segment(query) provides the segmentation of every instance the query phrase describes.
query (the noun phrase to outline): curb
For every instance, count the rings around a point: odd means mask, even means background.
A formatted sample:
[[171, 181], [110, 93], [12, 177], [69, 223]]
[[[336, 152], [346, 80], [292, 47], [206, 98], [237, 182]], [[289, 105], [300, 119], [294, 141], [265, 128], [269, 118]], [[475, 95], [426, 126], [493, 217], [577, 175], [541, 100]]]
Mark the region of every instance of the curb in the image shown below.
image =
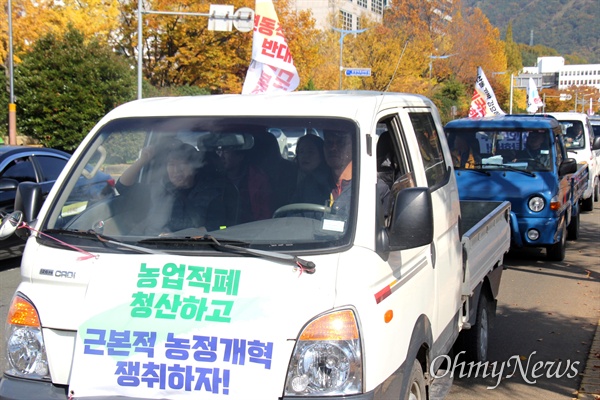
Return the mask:
[[585, 368], [582, 374], [581, 373], [582, 379], [577, 395], [578, 400], [600, 400], [600, 320], [599, 320], [597, 325], [595, 334], [591, 346]]

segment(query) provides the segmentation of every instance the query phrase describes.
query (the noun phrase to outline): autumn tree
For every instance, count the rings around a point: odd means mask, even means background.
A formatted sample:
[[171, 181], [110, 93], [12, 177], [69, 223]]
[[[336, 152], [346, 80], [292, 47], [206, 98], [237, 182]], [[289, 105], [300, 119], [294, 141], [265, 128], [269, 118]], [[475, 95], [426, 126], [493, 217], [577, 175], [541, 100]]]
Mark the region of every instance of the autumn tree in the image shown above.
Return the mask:
[[450, 27], [450, 32], [452, 39], [452, 52], [457, 55], [447, 59], [457, 79], [466, 84], [473, 84], [476, 78], [477, 67], [482, 67], [487, 76], [494, 72], [502, 72], [507, 70], [507, 60], [504, 48], [504, 44], [500, 38], [499, 30], [491, 25], [488, 19], [477, 7], [465, 13], [457, 13]]
[[109, 111], [120, 104], [135, 98], [135, 77], [126, 60], [116, 54], [105, 43], [101, 44], [96, 40], [85, 41], [83, 34], [71, 27], [62, 37], [50, 34], [39, 39], [25, 55], [15, 74], [15, 87], [19, 95], [17, 99], [19, 132], [37, 140], [45, 146], [71, 151], [75, 149], [90, 129]]
[[276, 11], [296, 67], [300, 77], [300, 89], [310, 89], [315, 83], [316, 78], [315, 71], [315, 67], [323, 64], [325, 60], [323, 55], [320, 51], [325, 36], [322, 31], [318, 30], [315, 25], [315, 20], [312, 15], [312, 11], [297, 11], [290, 8], [290, 0], [278, 0], [276, 3]]
[[[21, 55], [28, 50], [40, 38], [48, 34], [62, 35], [71, 26], [83, 34], [84, 39], [95, 38], [102, 42], [108, 43], [115, 34], [118, 27], [119, 3], [115, 1], [101, 0], [63, 0], [59, 1], [49, 0], [11, 0], [12, 11], [13, 49], [18, 62]], [[0, 59], [5, 65], [8, 52], [8, 27], [7, 0], [2, 2], [2, 8], [0, 12]]]
[[[208, 18], [190, 15], [176, 15], [150, 14], [143, 17], [143, 74], [153, 86], [162, 87], [189, 85], [208, 89], [214, 93], [240, 93], [251, 60], [252, 42], [252, 32], [242, 32], [235, 30], [226, 32], [208, 30]], [[279, 1], [277, 5], [278, 17], [301, 77], [310, 73], [310, 67], [313, 63], [319, 46], [313, 20], [309, 12], [297, 12], [289, 10], [285, 1]], [[137, 57], [137, 18], [134, 4], [124, 5], [122, 16], [122, 35], [118, 45], [119, 51], [130, 56]], [[203, 0], [187, 0], [174, 3], [168, 0], [154, 0], [146, 5], [154, 11], [161, 11], [185, 13], [209, 13], [210, 2]], [[236, 9], [254, 6], [254, 2], [249, 0], [234, 0], [229, 2]]]

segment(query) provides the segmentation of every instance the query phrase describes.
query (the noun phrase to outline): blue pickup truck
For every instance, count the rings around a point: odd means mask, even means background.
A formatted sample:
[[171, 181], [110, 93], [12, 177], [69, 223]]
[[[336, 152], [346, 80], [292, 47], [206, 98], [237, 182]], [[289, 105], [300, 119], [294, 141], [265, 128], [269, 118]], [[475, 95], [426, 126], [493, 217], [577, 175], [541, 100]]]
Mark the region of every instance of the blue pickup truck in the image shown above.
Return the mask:
[[566, 239], [577, 240], [579, 233], [579, 201], [587, 186], [587, 169], [572, 158], [568, 158], [560, 124], [555, 118], [546, 116], [516, 115], [506, 115], [494, 117], [458, 119], [450, 122], [444, 127], [451, 149], [455, 173], [458, 183], [459, 195], [462, 200], [507, 200], [511, 202], [512, 247], [517, 248], [526, 246], [546, 248], [547, 259], [558, 261], [565, 259]]

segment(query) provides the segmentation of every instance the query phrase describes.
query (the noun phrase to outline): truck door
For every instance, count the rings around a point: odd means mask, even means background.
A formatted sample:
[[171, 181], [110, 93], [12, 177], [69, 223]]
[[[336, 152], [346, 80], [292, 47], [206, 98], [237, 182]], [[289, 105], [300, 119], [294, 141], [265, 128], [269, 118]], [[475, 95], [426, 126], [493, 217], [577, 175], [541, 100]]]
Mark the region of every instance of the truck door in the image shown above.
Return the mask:
[[405, 124], [406, 129], [413, 128], [419, 150], [409, 153], [414, 156], [413, 163], [424, 165], [424, 176], [417, 176], [417, 186], [427, 186], [431, 189], [434, 215], [434, 240], [430, 247], [432, 264], [434, 271], [434, 283], [431, 289], [436, 300], [434, 317], [431, 322], [434, 340], [441, 345], [450, 341], [456, 326], [455, 320], [458, 316], [458, 312], [461, 306], [459, 289], [462, 277], [461, 258], [462, 253], [458, 222], [460, 211], [458, 193], [454, 175], [450, 167], [450, 155], [441, 123], [437, 123], [429, 108], [407, 110], [410, 123], [410, 128]]

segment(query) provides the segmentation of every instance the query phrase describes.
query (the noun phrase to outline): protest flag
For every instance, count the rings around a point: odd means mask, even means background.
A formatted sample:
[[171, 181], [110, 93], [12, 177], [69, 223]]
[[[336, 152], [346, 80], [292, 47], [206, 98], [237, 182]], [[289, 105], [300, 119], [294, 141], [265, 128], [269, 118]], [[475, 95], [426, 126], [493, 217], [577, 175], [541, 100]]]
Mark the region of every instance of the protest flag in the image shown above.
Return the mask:
[[485, 75], [481, 67], [478, 67], [478, 73], [475, 85], [475, 89], [473, 94], [469, 112], [469, 118], [472, 118], [505, 114], [501, 109], [496, 99], [494, 92]]
[[251, 94], [281, 91], [294, 91], [299, 84], [299, 76], [278, 19], [272, 0], [256, 0], [253, 34], [252, 60], [243, 85], [242, 94]]
[[543, 106], [543, 102], [539, 95], [536, 85], [534, 81], [530, 76], [528, 83], [527, 96], [527, 111], [532, 114], [536, 112], [539, 108]]

